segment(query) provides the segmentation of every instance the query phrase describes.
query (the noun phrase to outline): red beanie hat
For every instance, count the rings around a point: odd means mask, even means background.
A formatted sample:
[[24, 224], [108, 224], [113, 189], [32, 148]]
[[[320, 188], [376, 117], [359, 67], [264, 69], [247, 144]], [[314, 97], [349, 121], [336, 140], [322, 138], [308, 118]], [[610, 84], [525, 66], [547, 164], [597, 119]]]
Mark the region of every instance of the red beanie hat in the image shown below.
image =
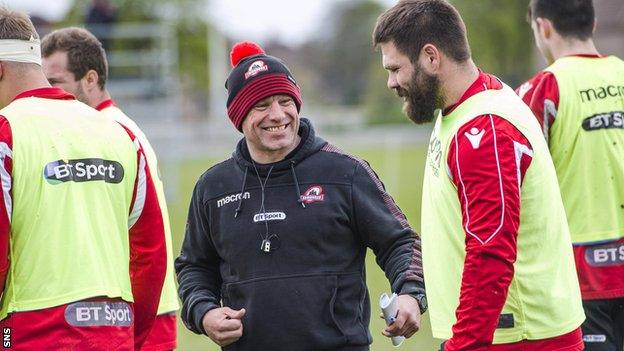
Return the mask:
[[292, 96], [298, 111], [300, 111], [302, 102], [300, 89], [286, 65], [280, 59], [266, 54], [260, 46], [252, 42], [239, 42], [234, 45], [230, 54], [231, 64], [233, 68], [225, 84], [228, 91], [227, 112], [230, 119], [236, 128], [241, 132], [243, 121], [252, 107], [259, 101], [270, 96], [281, 94]]

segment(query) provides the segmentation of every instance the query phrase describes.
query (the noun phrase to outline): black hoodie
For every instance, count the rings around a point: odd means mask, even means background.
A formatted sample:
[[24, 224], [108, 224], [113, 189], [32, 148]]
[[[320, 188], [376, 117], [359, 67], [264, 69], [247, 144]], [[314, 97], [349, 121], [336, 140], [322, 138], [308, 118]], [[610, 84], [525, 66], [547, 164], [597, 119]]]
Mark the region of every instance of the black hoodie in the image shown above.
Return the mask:
[[284, 160], [270, 164], [253, 164], [244, 139], [240, 141], [232, 158], [214, 166], [204, 173], [197, 182], [191, 201], [185, 237], [180, 256], [176, 261], [180, 296], [183, 302], [182, 318], [188, 328], [196, 333], [203, 333], [202, 318], [207, 311], [222, 305], [236, 309], [245, 308], [247, 312], [243, 318], [243, 337], [223, 350], [367, 350], [372, 340], [368, 328], [370, 317], [370, 303], [365, 280], [365, 258], [367, 246], [373, 250], [394, 291], [405, 293], [424, 292], [421, 264], [420, 240], [410, 228], [404, 215], [384, 189], [383, 184], [365, 161], [346, 154], [316, 136], [309, 120], [301, 119], [300, 131], [301, 143]]

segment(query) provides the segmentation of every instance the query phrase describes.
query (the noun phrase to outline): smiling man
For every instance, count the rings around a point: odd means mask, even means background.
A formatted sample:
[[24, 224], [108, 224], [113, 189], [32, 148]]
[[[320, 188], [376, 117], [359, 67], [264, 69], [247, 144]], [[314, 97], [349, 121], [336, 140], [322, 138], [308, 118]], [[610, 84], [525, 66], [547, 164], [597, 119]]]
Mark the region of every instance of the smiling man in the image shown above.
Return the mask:
[[232, 50], [232, 70], [226, 83], [229, 95], [227, 104], [229, 117], [237, 129], [244, 135], [231, 158], [214, 166], [201, 176], [193, 193], [181, 255], [176, 261], [180, 295], [183, 302], [182, 319], [192, 332], [207, 334], [213, 341], [229, 350], [368, 350], [372, 340], [369, 332], [370, 304], [366, 285], [364, 265], [367, 247], [373, 250], [394, 291], [399, 294], [399, 312], [394, 323], [382, 332], [387, 336], [402, 335], [410, 338], [420, 327], [420, 315], [426, 308], [420, 253], [420, 240], [409, 226], [405, 217], [366, 162], [346, 154], [316, 136], [310, 121], [299, 117], [302, 101], [299, 87], [282, 61], [267, 54], [254, 43], [238, 43]]

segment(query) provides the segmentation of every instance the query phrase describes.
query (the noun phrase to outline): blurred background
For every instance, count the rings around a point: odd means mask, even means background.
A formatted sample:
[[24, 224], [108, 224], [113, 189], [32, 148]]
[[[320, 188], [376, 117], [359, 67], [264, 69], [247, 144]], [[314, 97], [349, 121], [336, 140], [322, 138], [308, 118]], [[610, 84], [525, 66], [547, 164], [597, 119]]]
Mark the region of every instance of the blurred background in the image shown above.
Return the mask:
[[[56, 28], [73, 25], [87, 27], [102, 41], [107, 50], [110, 69], [108, 88], [119, 106], [140, 125], [157, 151], [170, 209], [175, 255], [179, 253], [190, 195], [196, 180], [207, 168], [229, 156], [241, 135], [232, 126], [225, 113], [226, 90], [223, 86], [229, 70], [229, 49], [237, 40], [256, 40], [267, 53], [284, 59], [302, 88], [304, 103], [301, 116], [310, 118], [321, 136], [348, 151], [369, 161], [405, 213], [416, 231], [420, 230], [420, 201], [424, 158], [431, 125], [416, 126], [408, 122], [401, 110], [402, 102], [386, 88], [386, 74], [381, 65], [381, 55], [371, 47], [371, 33], [376, 19], [383, 10], [393, 5], [396, 0], [324, 0], [306, 1], [266, 0], [253, 2], [240, 0], [55, 0], [3, 0], [7, 7], [29, 13], [41, 36]], [[546, 66], [534, 46], [530, 27], [526, 20], [527, 0], [450, 0], [459, 10], [466, 23], [474, 60], [479, 67], [497, 76], [514, 88]], [[624, 56], [624, 0], [594, 0], [598, 20], [595, 40], [600, 53]], [[178, 350], [219, 350], [208, 338], [191, 333], [179, 322]], [[400, 348], [408, 350], [437, 350], [441, 341], [432, 339], [426, 313], [422, 330]], [[369, 257], [367, 271], [373, 310], [380, 293], [391, 289], [382, 272]], [[390, 341], [381, 335], [382, 320], [371, 320], [372, 350], [393, 350]]]

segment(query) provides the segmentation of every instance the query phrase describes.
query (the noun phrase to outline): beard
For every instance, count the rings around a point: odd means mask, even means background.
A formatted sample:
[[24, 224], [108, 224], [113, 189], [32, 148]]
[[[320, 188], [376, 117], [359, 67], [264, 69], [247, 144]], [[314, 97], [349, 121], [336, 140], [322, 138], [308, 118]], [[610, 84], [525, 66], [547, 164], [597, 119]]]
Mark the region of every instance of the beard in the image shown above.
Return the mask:
[[407, 88], [398, 87], [396, 90], [397, 95], [405, 99], [403, 110], [411, 121], [417, 124], [422, 124], [431, 122], [434, 118], [434, 111], [438, 108], [444, 106], [442, 97], [440, 93], [440, 82], [438, 76], [430, 75], [419, 69], [413, 73]]
[[74, 90], [73, 94], [77, 100], [86, 104], [89, 105], [89, 102], [86, 94], [84, 90], [80, 84], [78, 84], [75, 92]]

